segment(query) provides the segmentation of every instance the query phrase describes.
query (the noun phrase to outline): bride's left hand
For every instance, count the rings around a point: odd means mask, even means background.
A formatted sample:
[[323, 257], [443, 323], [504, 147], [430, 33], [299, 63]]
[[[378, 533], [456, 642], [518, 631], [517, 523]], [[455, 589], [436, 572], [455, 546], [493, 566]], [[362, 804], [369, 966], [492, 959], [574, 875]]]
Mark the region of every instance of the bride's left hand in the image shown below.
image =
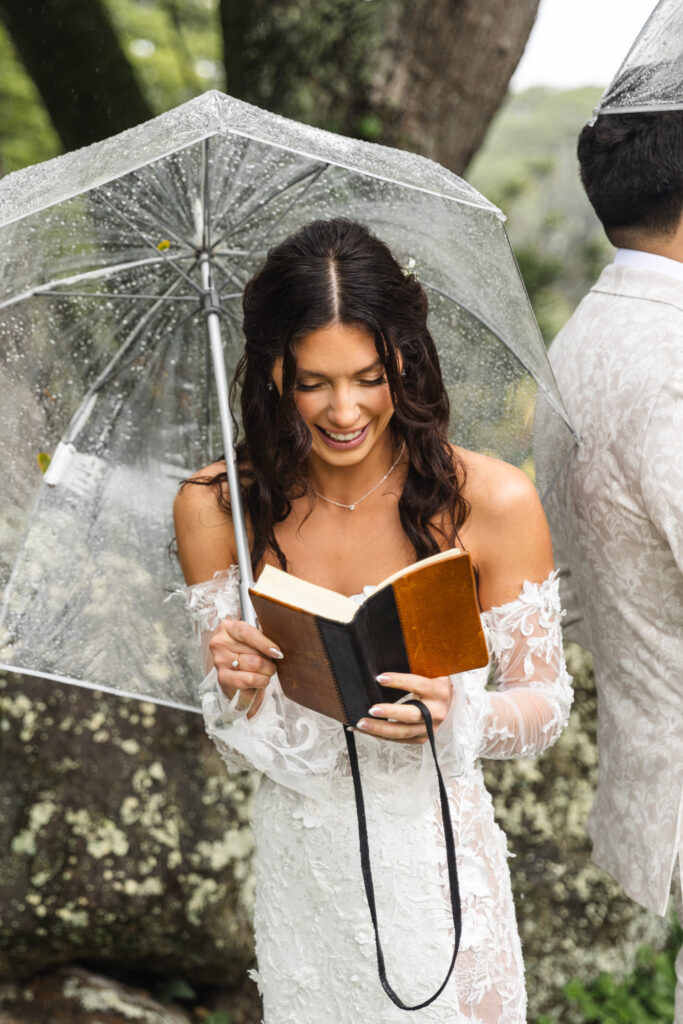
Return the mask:
[[[419, 709], [411, 704], [378, 703], [371, 708], [367, 717], [361, 718], [355, 727], [361, 732], [394, 742], [424, 744], [427, 740], [427, 730]], [[383, 673], [377, 680], [384, 686], [409, 691], [426, 705], [431, 713], [434, 731], [441, 724], [449, 710], [452, 694], [450, 679], [446, 676], [429, 679], [412, 674], [396, 673]]]

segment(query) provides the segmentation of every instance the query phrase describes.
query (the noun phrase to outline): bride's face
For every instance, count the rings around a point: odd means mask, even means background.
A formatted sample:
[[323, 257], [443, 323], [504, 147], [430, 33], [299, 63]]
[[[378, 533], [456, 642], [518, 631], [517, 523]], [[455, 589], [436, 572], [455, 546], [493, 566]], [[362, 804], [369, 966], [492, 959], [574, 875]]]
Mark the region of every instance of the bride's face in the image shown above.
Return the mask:
[[[299, 341], [296, 347], [296, 367], [295, 400], [298, 411], [312, 434], [312, 452], [325, 462], [338, 467], [360, 464], [376, 446], [390, 441], [387, 429], [394, 410], [383, 364], [379, 359], [372, 334], [363, 327], [335, 324], [312, 332]], [[273, 370], [273, 378], [278, 389], [282, 390], [282, 360], [277, 360]]]

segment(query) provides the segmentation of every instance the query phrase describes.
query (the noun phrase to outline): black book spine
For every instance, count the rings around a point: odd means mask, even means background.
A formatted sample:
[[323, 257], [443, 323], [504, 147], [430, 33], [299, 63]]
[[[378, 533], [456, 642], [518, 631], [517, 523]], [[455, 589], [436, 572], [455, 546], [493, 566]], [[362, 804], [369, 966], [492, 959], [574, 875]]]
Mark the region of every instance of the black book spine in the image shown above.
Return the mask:
[[[365, 632], [368, 636], [367, 647], [368, 651], [367, 660], [370, 666], [373, 678], [384, 672], [410, 673], [410, 667], [394, 592], [392, 586], [386, 586], [369, 596], [363, 607]], [[379, 692], [373, 702], [394, 702], [404, 696], [407, 691], [387, 687], [375, 683]]]
[[376, 681], [376, 676], [383, 672], [409, 672], [410, 668], [405, 648], [397, 606], [392, 588], [388, 586], [370, 596], [361, 607], [351, 623], [342, 624], [317, 616], [318, 628], [323, 641], [349, 723], [353, 724], [366, 715], [372, 704], [394, 702], [406, 692], [383, 686]]
[[353, 725], [366, 714], [369, 706], [367, 690], [368, 670], [363, 664], [362, 648], [358, 640], [358, 616], [351, 623], [343, 624], [321, 617], [316, 617], [317, 626], [324, 645], [343, 705], [348, 724]]

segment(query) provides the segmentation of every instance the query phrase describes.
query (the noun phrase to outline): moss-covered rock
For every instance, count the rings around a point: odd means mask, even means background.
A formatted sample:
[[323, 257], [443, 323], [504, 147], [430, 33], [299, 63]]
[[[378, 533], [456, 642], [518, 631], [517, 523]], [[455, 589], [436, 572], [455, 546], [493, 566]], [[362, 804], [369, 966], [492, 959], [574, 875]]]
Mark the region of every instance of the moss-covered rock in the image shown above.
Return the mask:
[[192, 1017], [181, 1008], [163, 1004], [152, 998], [148, 992], [119, 983], [105, 976], [98, 975], [77, 967], [71, 967], [35, 977], [28, 985], [0, 984], [0, 1024], [73, 1024], [190, 1024]]
[[20, 676], [0, 676], [0, 876], [0, 977], [16, 979], [74, 960], [163, 973], [230, 986], [239, 982], [254, 956], [250, 919], [252, 893], [250, 812], [255, 780], [251, 774], [228, 775], [204, 732], [200, 716], [139, 702]]
[[637, 948], [645, 942], [662, 948], [668, 933], [668, 923], [633, 903], [610, 877], [592, 863], [585, 823], [597, 782], [596, 719], [596, 695], [590, 655], [572, 643], [567, 646], [568, 667], [574, 678], [575, 699], [569, 725], [556, 745], [536, 760], [485, 762], [486, 783], [493, 795], [497, 818], [507, 837], [512, 858], [510, 864], [527, 977], [530, 1022], [543, 1012], [561, 1024], [582, 1024], [584, 1018], [561, 991], [573, 976], [592, 981], [602, 970], [620, 977], [634, 968]]

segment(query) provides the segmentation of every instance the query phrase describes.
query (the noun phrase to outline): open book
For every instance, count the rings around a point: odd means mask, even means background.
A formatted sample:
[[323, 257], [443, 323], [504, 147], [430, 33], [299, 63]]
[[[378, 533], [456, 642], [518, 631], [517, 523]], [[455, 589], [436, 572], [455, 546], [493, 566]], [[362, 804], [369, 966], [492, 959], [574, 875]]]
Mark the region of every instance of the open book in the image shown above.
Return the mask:
[[355, 724], [375, 702], [396, 702], [406, 692], [382, 686], [375, 677], [384, 672], [412, 673], [429, 678], [456, 673], [487, 665], [488, 654], [480, 619], [470, 555], [453, 548], [409, 566], [384, 580], [360, 606], [355, 600], [293, 576], [267, 565], [249, 592], [260, 624], [268, 638], [279, 646], [285, 657], [278, 664], [278, 677], [286, 695], [298, 703], [347, 724]]

